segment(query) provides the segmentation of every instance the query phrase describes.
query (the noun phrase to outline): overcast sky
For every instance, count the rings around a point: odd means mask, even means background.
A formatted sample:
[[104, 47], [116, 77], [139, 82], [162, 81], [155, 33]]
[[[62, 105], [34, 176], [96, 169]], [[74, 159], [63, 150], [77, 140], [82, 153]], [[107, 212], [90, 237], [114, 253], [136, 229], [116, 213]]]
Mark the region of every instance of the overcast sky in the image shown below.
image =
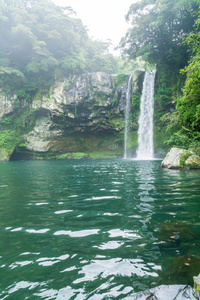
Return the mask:
[[88, 28], [90, 37], [104, 41], [110, 39], [114, 46], [117, 46], [120, 41], [121, 37], [123, 37], [128, 27], [124, 17], [128, 11], [131, 4], [138, 0], [53, 0], [57, 5], [68, 6], [72, 7], [77, 13], [77, 17], [81, 19], [84, 25]]

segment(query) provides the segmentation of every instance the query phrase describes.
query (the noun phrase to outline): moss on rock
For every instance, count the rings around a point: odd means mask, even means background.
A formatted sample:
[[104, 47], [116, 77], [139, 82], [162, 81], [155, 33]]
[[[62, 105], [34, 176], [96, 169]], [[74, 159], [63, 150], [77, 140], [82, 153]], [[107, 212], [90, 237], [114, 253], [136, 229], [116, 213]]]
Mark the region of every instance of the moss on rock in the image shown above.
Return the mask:
[[194, 169], [200, 168], [200, 157], [197, 155], [195, 155], [189, 151], [184, 149], [176, 148], [175, 147], [170, 150], [170, 151], [162, 162], [162, 167], [172, 169], [179, 169], [183, 168]]
[[0, 161], [9, 161], [11, 155], [14, 150], [15, 149], [12, 149], [0, 148]]
[[200, 157], [197, 155], [192, 155], [194, 154], [190, 155], [185, 161], [185, 165], [188, 167], [189, 166], [191, 168], [200, 168]]

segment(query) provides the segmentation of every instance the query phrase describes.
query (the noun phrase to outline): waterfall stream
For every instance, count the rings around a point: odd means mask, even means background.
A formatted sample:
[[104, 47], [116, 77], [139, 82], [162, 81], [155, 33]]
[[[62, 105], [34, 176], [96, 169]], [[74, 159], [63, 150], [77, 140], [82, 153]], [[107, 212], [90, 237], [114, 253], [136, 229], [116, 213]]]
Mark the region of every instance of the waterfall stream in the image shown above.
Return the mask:
[[156, 71], [155, 70], [151, 72], [145, 72], [145, 75], [143, 85], [143, 89], [141, 98], [140, 109], [139, 125], [138, 136], [138, 142], [137, 159], [144, 160], [153, 159], [154, 152], [153, 141], [153, 125], [154, 103], [154, 87], [155, 77]]
[[126, 159], [128, 155], [127, 152], [128, 135], [129, 131], [129, 127], [130, 113], [131, 97], [131, 92], [132, 88], [131, 87], [132, 79], [132, 75], [129, 76], [127, 91], [126, 94], [126, 98], [125, 115], [125, 123], [124, 140], [124, 159]]

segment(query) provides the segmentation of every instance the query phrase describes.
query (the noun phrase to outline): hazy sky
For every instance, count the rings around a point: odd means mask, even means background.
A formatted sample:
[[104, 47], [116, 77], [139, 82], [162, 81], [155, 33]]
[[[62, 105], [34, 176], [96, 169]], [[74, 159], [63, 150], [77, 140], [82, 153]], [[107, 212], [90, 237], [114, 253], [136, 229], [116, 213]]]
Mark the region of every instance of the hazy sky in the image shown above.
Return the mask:
[[82, 20], [84, 25], [88, 28], [90, 37], [94, 37], [95, 39], [99, 39], [105, 41], [109, 38], [115, 47], [116, 47], [120, 40], [125, 34], [128, 25], [126, 22], [124, 17], [128, 11], [131, 4], [138, 0], [53, 0], [56, 4], [64, 6], [69, 6], [73, 8], [77, 12], [77, 16]]

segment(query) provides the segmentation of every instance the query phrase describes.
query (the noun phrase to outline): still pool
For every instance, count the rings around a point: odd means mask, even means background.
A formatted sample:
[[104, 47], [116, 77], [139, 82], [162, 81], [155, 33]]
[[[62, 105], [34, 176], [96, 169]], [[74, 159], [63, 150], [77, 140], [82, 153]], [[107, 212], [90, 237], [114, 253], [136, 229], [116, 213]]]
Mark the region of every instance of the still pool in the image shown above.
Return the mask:
[[200, 274], [200, 171], [169, 170], [160, 168], [161, 161], [137, 161], [118, 160], [34, 161], [0, 162], [0, 299], [95, 299], [127, 299], [136, 292], [162, 284], [192, 284], [192, 276]]

